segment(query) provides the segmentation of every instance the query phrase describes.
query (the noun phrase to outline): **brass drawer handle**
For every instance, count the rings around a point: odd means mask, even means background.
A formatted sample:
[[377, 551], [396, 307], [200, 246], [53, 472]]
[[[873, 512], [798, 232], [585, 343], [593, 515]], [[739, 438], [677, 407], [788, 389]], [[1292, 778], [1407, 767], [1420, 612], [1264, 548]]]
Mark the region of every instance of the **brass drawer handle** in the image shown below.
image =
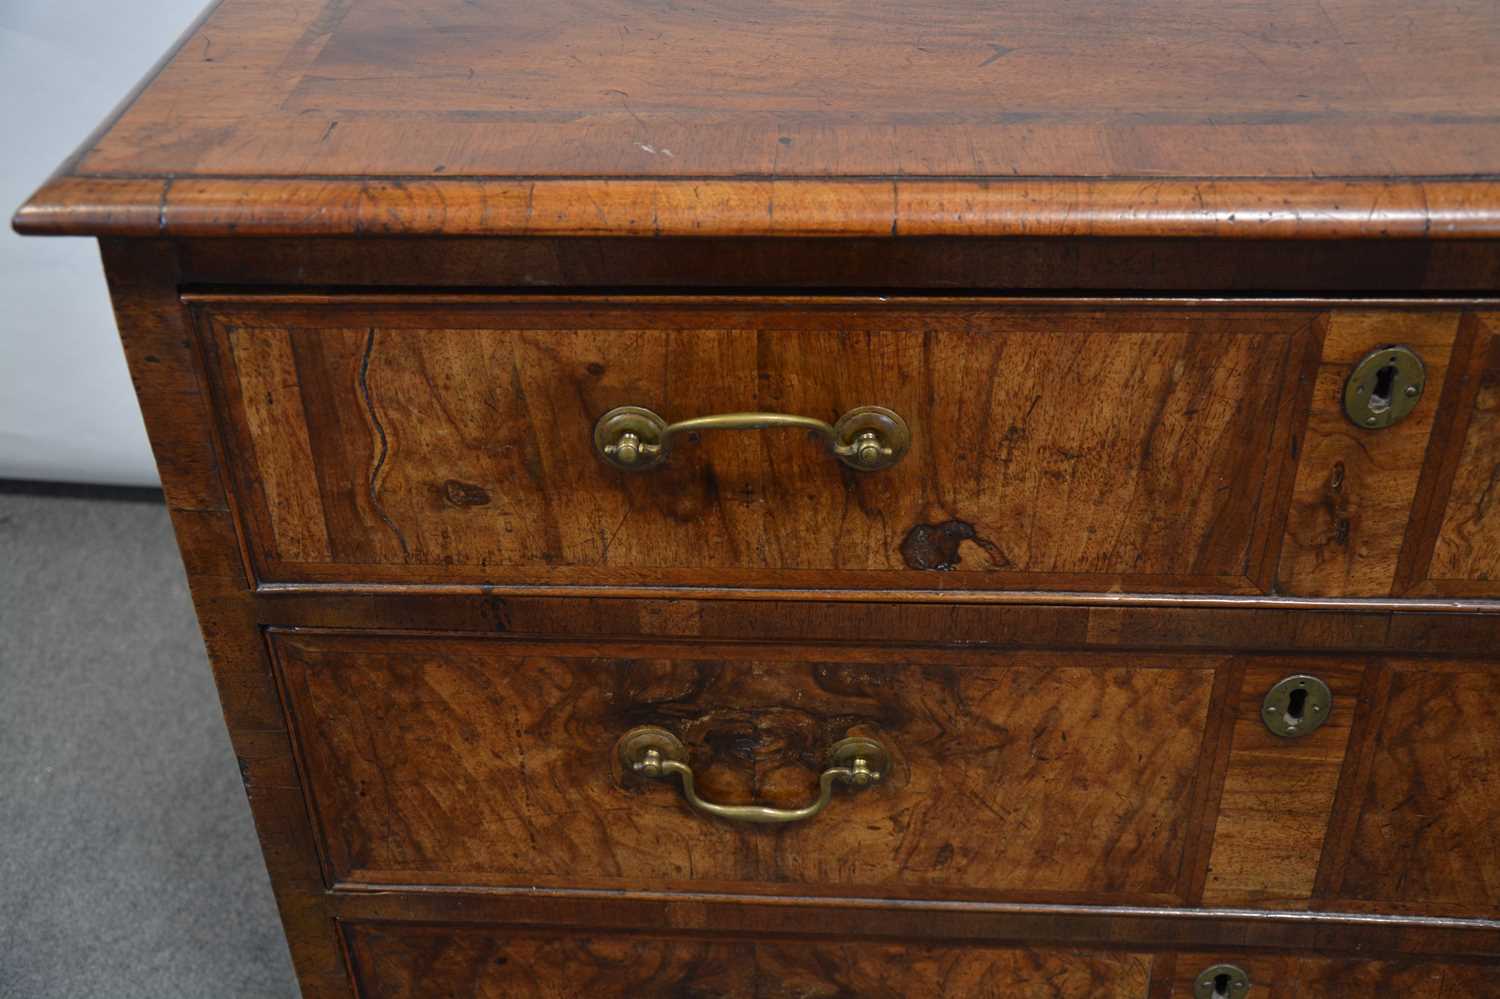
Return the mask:
[[788, 414], [756, 412], [729, 413], [694, 418], [670, 424], [650, 410], [633, 406], [621, 406], [606, 412], [595, 425], [593, 437], [596, 451], [605, 462], [619, 469], [636, 471], [654, 468], [666, 460], [677, 438], [703, 431], [715, 430], [806, 429], [822, 439], [832, 454], [845, 464], [860, 471], [876, 471], [895, 465], [907, 451], [911, 436], [905, 421], [896, 412], [877, 406], [861, 406], [847, 412], [833, 425], [814, 418]]
[[860, 789], [880, 781], [888, 770], [889, 754], [879, 742], [865, 737], [852, 737], [841, 740], [829, 749], [829, 766], [820, 774], [820, 796], [813, 802], [800, 808], [786, 809], [755, 805], [723, 805], [704, 800], [696, 793], [693, 771], [687, 763], [687, 749], [676, 736], [664, 729], [653, 726], [642, 726], [627, 732], [617, 744], [618, 757], [624, 769], [650, 779], [666, 779], [673, 775], [680, 777], [684, 797], [697, 811], [726, 820], [762, 824], [783, 824], [811, 818], [823, 810], [831, 801], [833, 784], [838, 781]]

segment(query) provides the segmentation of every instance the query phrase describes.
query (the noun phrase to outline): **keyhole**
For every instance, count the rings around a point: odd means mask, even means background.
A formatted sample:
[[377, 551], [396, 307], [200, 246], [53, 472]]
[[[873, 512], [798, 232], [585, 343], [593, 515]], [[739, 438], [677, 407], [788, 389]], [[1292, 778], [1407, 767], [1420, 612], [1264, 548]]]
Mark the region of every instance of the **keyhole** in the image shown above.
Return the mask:
[[1250, 990], [1248, 977], [1243, 969], [1230, 964], [1217, 964], [1204, 969], [1198, 975], [1193, 988], [1193, 994], [1199, 999], [1246, 999]]
[[[1284, 678], [1273, 685], [1262, 700], [1262, 718], [1272, 733], [1284, 737], [1302, 736], [1319, 728], [1326, 720], [1332, 704], [1332, 694], [1325, 683], [1312, 675], [1295, 674]], [[1209, 980], [1205, 977], [1199, 984], [1207, 990]]]
[[1416, 405], [1423, 391], [1425, 374], [1421, 359], [1406, 346], [1388, 346], [1369, 352], [1354, 366], [1343, 387], [1343, 409], [1346, 416], [1355, 424], [1366, 430], [1377, 430], [1394, 424], [1407, 416]]
[[1286, 716], [1294, 722], [1299, 722], [1303, 719], [1308, 693], [1306, 689], [1300, 687], [1290, 692]]
[[1371, 412], [1377, 414], [1386, 412], [1390, 408], [1398, 370], [1394, 364], [1386, 364], [1377, 370], [1374, 387], [1371, 393], [1368, 405]]

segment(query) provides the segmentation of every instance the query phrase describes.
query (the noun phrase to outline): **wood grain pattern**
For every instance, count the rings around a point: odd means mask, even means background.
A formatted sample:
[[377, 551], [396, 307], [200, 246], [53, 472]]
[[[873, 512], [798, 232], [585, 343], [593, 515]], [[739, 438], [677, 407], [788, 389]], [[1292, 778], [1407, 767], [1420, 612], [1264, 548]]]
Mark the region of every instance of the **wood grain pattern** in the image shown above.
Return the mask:
[[[1494, 965], [1469, 965], [1429, 961], [1373, 960], [1367, 957], [1326, 958], [1225, 950], [1174, 955], [1174, 970], [1169, 985], [1153, 995], [1153, 999], [1193, 999], [1193, 983], [1203, 969], [1219, 963], [1230, 963], [1247, 971], [1251, 984], [1247, 999], [1353, 999], [1357, 997], [1400, 997], [1404, 999], [1493, 999], [1500, 996], [1500, 986]], [[1164, 981], [1162, 973], [1154, 968], [1153, 986]]]
[[1392, 959], [1495, 963], [1500, 960], [1500, 922], [1480, 920], [1434, 920], [1396, 913], [1372, 920], [1367, 914], [1234, 909], [1195, 912], [1157, 907], [910, 899], [896, 904], [864, 898], [599, 890], [562, 890], [492, 887], [472, 890], [342, 890], [329, 894], [329, 904], [340, 922], [425, 924], [573, 934], [579, 930], [635, 934], [670, 920], [674, 933], [742, 939], [761, 937], [815, 941], [879, 940], [898, 944], [921, 943], [1015, 946], [1019, 943], [1044, 949], [1159, 951], [1169, 947], [1185, 951], [1235, 953], [1250, 951], [1356, 957], [1382, 954]]
[[1490, 240], [1500, 237], [1500, 182], [1489, 180], [1317, 180], [1293, 186], [1288, 181], [1155, 179], [1097, 180], [995, 178], [982, 181], [897, 179], [877, 183], [849, 180], [536, 180], [229, 178], [148, 180], [92, 176], [58, 178], [41, 187], [13, 218], [12, 227], [24, 234], [155, 238], [389, 236], [496, 237], [845, 237], [1128, 238], [1274, 240]]
[[1228, 949], [1213, 951], [1177, 953], [1172, 955], [1171, 976], [1158, 974], [1152, 985], [1163, 984], [1151, 999], [1194, 999], [1194, 985], [1204, 969], [1223, 963], [1232, 964], [1246, 972], [1251, 983], [1247, 999], [1295, 999], [1297, 983], [1295, 960], [1284, 954], [1240, 952]]
[[[1214, 826], [1213, 845], [1202, 902], [1211, 906], [1311, 907], [1324, 836], [1327, 831], [1363, 680], [1363, 671], [1335, 661], [1287, 658], [1279, 661], [1259, 657], [1245, 671], [1233, 716], [1232, 744]], [[1261, 710], [1265, 693], [1284, 676], [1309, 672], [1328, 684], [1334, 696], [1334, 708], [1321, 728], [1305, 736], [1287, 739], [1271, 733], [1264, 723]]]
[[146, 88], [16, 220], [25, 230], [157, 235], [276, 233], [625, 234], [1109, 235], [1446, 237], [1500, 234], [1498, 30], [1485, 0], [1418, 9], [1388, 0], [1275, 0], [1223, 9], [1153, 0], [1132, 4], [1127, 31], [1108, 8], [1081, 1], [995, 5], [968, 0], [919, 5], [830, 2], [811, 10], [767, 0], [700, 6], [648, 6], [617, 0], [538, 5], [407, 0], [224, 0]]
[[729, 999], [757, 999], [819, 996], [912, 997], [958, 996], [995, 999], [1089, 996], [1101, 999], [1192, 999], [1192, 984], [1204, 967], [1231, 962], [1251, 974], [1250, 999], [1350, 999], [1357, 996], [1398, 996], [1404, 999], [1490, 999], [1500, 995], [1494, 966], [1359, 958], [1322, 958], [1228, 950], [1156, 954], [1072, 949], [968, 947], [860, 942], [696, 939], [692, 937], [597, 933], [569, 936], [497, 928], [351, 923], [344, 928], [363, 995], [378, 999], [432, 995], [569, 997], [578, 995], [663, 997], [688, 995]]
[[244, 407], [251, 440], [257, 450], [254, 465], [265, 473], [260, 478], [276, 550], [294, 561], [321, 561], [332, 557], [319, 487], [318, 472], [306, 422], [287, 418], [288, 414], [303, 412], [306, 404], [294, 357], [290, 334], [272, 331], [265, 336], [238, 338], [233, 345], [241, 395], [255, 403]]
[[1102, 999], [1145, 999], [1152, 958], [1144, 954], [856, 943], [806, 943], [773, 940], [731, 941], [649, 936], [597, 935], [570, 937], [460, 929], [356, 924], [346, 930], [363, 995], [375, 999], [453, 994], [485, 999], [525, 995], [546, 999], [573, 997], [715, 997], [719, 999], [791, 999], [795, 997], [849, 996], [872, 997], [964, 996], [976, 999], [1056, 999], [1085, 995]]
[[[1215, 657], [1006, 655], [841, 650], [838, 661], [732, 645], [675, 652], [638, 646], [596, 651], [465, 641], [318, 637], [298, 633], [277, 636], [275, 644], [332, 878], [338, 882], [677, 886], [732, 885], [735, 890], [871, 891], [897, 895], [938, 891], [949, 897], [1078, 897], [1168, 901], [1179, 897], [1182, 859], [1197, 780]], [[849, 733], [877, 734], [895, 755], [891, 778], [869, 793], [843, 794], [817, 820], [769, 829], [708, 820], [687, 808], [676, 787], [612, 773], [613, 745], [621, 734], [638, 724], [663, 724], [688, 743], [701, 794], [710, 800], [792, 807], [811, 799], [826, 748]]]
[[[621, 0], [549, 6], [453, 5], [434, 0], [309, 4], [280, 0], [233, 0], [224, 4], [80, 164], [83, 172], [436, 176], [581, 174], [667, 176], [1129, 175], [1140, 176], [1468, 176], [1486, 167], [1488, 121], [1500, 112], [1494, 55], [1500, 48], [1487, 8], [1475, 2], [1424, 15], [1370, 0], [1324, 8], [1290, 0], [1198, 17], [1161, 0], [1135, 8], [1131, 32], [1120, 32], [1109, 13], [1080, 3], [997, 8], [967, 2], [874, 8], [841, 0], [811, 12], [763, 2], [709, 10], [635, 7]], [[153, 133], [170, 121], [175, 146], [163, 148]], [[199, 98], [191, 118], [176, 109], [187, 94]]]
[[1085, 290], [1106, 304], [1125, 295], [1133, 302], [1154, 294], [1280, 296], [1354, 295], [1386, 301], [1406, 296], [1408, 305], [1434, 308], [1433, 297], [1491, 295], [1500, 287], [1500, 242], [1477, 240], [1434, 242], [1413, 238], [1372, 240], [1071, 238], [819, 238], [499, 238], [383, 237], [372, 232], [359, 238], [190, 239], [179, 244], [183, 277], [190, 298], [203, 297], [202, 288], [302, 285], [392, 291], [403, 288], [465, 290], [582, 288], [758, 293], [770, 288], [819, 289], [826, 293], [860, 290], [889, 295], [899, 290], [1076, 296]]
[[1409, 661], [1395, 664], [1385, 713], [1375, 737], [1368, 781], [1357, 792], [1361, 806], [1351, 851], [1336, 897], [1425, 907], [1454, 913], [1493, 916], [1500, 903], [1500, 672], [1481, 666]]
[[1431, 962], [1303, 958], [1297, 962], [1298, 978], [1295, 995], [1299, 999], [1340, 999], [1347, 996], [1399, 996], [1403, 999], [1493, 999], [1500, 996], [1500, 977], [1493, 966], [1444, 964]]
[[1095, 595], [1026, 594], [1022, 600], [1010, 594], [823, 590], [768, 591], [689, 588], [550, 588], [533, 586], [411, 587], [378, 585], [354, 589], [279, 586], [260, 589], [254, 597], [258, 618], [264, 625], [379, 630], [395, 622], [415, 631], [447, 631], [539, 638], [563, 635], [584, 640], [646, 638], [844, 643], [933, 644], [972, 649], [1014, 650], [1019, 648], [1290, 653], [1346, 653], [1368, 658], [1386, 652], [1484, 661], [1500, 640], [1500, 614], [1469, 611], [1456, 615], [1450, 605], [1423, 610], [1362, 606], [1309, 606], [1279, 600], [1269, 606], [1231, 607], [1187, 601], [1179, 596], [1139, 597], [1140, 603], [1099, 603]]
[[[1277, 576], [1279, 589], [1295, 595], [1380, 596], [1392, 593], [1398, 560], [1427, 450], [1429, 438], [1460, 315], [1451, 311], [1416, 315], [1350, 311], [1331, 314], [1316, 379]], [[1417, 408], [1400, 424], [1374, 432], [1354, 426], [1343, 413], [1342, 390], [1351, 370], [1368, 352], [1395, 343], [1412, 347], [1424, 361], [1428, 388]]]
[[195, 350], [191, 317], [176, 293], [180, 277], [175, 248], [168, 243], [105, 243], [104, 257], [116, 318], [182, 552], [190, 588], [228, 728], [304, 999], [348, 999], [348, 977], [321, 872], [268, 652], [260, 632], [215, 449], [210, 403]]
[[[267, 580], [432, 580], [438, 566], [445, 581], [620, 582], [951, 587], [959, 576], [969, 586], [1253, 592], [1275, 509], [1276, 476], [1294, 416], [1279, 409], [1312, 314], [1302, 310], [1056, 311], [965, 304], [772, 307], [751, 299], [738, 309], [581, 301], [506, 308], [405, 308], [399, 305], [257, 306], [210, 312], [258, 573]], [[733, 410], [787, 411], [831, 419], [857, 405], [878, 403], [903, 413], [914, 434], [912, 451], [898, 467], [868, 476], [850, 472], [790, 431], [707, 435], [649, 474], [614, 473], [592, 453], [592, 425], [608, 408], [642, 404], [672, 419]], [[235, 359], [266, 335], [295, 345], [297, 377], [322, 389], [316, 409], [291, 395], [249, 389]], [[285, 516], [320, 520], [321, 501], [337, 557], [300, 561], [276, 539], [324, 528], [279, 523]], [[311, 437], [323, 493], [309, 510], [273, 502], [276, 492], [306, 491], [310, 480], [281, 434]], [[920, 541], [946, 533], [954, 539], [942, 552]]]
[[1477, 317], [1480, 366], [1472, 403], [1458, 456], [1458, 461], [1426, 576], [1446, 589], [1462, 589], [1500, 595], [1500, 511], [1495, 508], [1500, 496], [1500, 332], [1500, 316], [1492, 313]]

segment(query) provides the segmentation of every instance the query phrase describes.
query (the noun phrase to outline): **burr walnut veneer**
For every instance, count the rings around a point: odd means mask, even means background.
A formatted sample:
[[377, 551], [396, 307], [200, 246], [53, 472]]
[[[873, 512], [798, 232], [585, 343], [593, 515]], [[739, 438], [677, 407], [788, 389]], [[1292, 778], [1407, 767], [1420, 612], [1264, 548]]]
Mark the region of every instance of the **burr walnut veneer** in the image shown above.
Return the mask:
[[95, 235], [302, 988], [308, 997], [514, 996], [1464, 997], [1500, 996], [1500, 19], [1490, 1], [1272, 0], [1262, 3], [648, 3], [641, 0], [223, 0], [14, 220], [21, 232]]

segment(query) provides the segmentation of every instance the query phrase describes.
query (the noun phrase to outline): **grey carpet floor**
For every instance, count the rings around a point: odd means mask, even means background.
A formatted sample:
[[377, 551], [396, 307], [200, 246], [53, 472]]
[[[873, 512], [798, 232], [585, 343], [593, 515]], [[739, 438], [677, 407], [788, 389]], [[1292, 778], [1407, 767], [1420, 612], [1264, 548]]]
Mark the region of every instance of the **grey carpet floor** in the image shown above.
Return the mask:
[[165, 509], [156, 493], [63, 494], [0, 483], [0, 997], [288, 997], [297, 993], [264, 868], [203, 652]]

